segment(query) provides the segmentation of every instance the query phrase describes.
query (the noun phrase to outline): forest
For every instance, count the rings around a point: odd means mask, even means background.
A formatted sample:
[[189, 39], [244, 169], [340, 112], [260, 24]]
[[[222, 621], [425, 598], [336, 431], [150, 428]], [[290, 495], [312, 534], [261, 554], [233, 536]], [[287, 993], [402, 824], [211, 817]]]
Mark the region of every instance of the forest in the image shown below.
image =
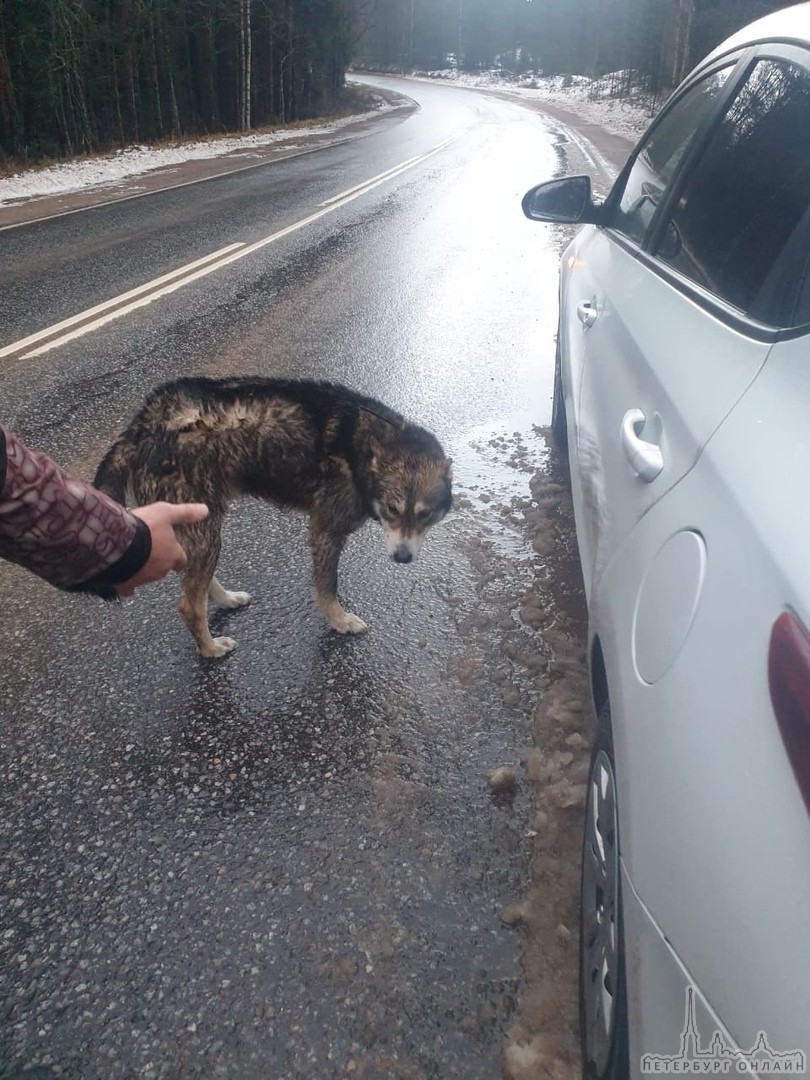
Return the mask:
[[21, 162], [196, 135], [239, 131], [314, 117], [329, 111], [342, 89], [352, 43], [352, 12], [348, 0], [0, 0], [0, 168], [6, 159]]
[[0, 168], [130, 145], [285, 124], [327, 114], [338, 106], [350, 64], [375, 70], [499, 69], [508, 75], [526, 73], [599, 75], [615, 71], [630, 72], [653, 93], [674, 85], [699, 57], [734, 29], [757, 16], [786, 5], [768, 0], [0, 0]]
[[758, 16], [789, 5], [771, 0], [354, 0], [362, 29], [354, 57], [359, 65], [426, 71], [452, 67], [468, 70], [499, 69], [507, 73], [577, 74], [595, 77], [618, 71], [631, 72], [654, 93], [676, 85], [698, 60], [727, 35]]

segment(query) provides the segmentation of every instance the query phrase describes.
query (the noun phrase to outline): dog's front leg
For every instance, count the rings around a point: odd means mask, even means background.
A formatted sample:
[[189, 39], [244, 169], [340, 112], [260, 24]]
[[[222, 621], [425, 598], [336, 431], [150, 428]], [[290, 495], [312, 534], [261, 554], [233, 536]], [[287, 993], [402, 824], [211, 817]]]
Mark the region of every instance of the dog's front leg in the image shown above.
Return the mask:
[[337, 594], [338, 567], [339, 559], [347, 537], [343, 534], [337, 534], [321, 527], [317, 521], [310, 518], [308, 534], [313, 560], [315, 595], [317, 606], [326, 618], [331, 628], [342, 634], [357, 634], [365, 632], [368, 628], [364, 621], [354, 614], [345, 610], [338, 599]]

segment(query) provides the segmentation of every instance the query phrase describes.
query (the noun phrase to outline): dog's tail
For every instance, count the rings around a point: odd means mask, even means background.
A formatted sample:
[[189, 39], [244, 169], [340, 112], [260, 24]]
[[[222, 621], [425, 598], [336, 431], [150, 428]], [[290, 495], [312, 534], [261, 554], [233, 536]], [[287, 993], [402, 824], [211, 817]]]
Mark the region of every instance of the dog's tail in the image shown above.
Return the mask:
[[99, 465], [94, 478], [94, 486], [104, 492], [123, 505], [133, 501], [132, 480], [132, 461], [134, 454], [134, 445], [123, 437], [113, 444]]

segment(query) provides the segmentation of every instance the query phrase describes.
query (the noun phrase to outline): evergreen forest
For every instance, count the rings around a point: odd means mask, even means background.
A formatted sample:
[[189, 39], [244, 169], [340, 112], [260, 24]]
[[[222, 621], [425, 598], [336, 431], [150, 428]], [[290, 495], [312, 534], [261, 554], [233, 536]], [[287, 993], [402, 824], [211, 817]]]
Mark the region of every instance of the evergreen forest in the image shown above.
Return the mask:
[[508, 76], [564, 73], [597, 76], [618, 70], [656, 96], [676, 83], [695, 62], [726, 35], [756, 16], [786, 5], [768, 0], [0, 0], [0, 168], [121, 147], [286, 124], [328, 114], [339, 107], [349, 65], [384, 71], [499, 70]]
[[733, 31], [760, 16], [790, 4], [772, 0], [354, 0], [362, 32], [354, 53], [357, 64], [393, 69], [430, 71], [454, 66], [465, 70], [500, 69], [506, 73], [579, 74], [594, 78], [618, 71], [630, 73], [653, 93], [676, 86], [697, 61]]

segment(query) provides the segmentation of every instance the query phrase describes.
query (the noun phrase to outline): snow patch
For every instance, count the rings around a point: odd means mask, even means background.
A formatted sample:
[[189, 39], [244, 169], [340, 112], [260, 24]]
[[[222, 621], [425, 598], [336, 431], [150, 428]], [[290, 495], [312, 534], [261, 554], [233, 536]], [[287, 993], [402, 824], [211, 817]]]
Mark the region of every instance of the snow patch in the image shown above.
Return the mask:
[[416, 72], [412, 77], [421, 79], [451, 81], [463, 86], [475, 89], [496, 89], [541, 105], [547, 103], [564, 109], [614, 134], [636, 142], [646, 129], [661, 102], [653, 101], [636, 86], [631, 71], [616, 71], [594, 79], [579, 75], [560, 75], [546, 76], [534, 75], [518, 76], [502, 71], [490, 71], [478, 73], [459, 72], [453, 68], [429, 72]]
[[46, 168], [26, 170], [0, 179], [0, 207], [36, 196], [57, 195], [113, 184], [163, 167], [197, 159], [211, 159], [237, 151], [260, 150], [274, 143], [332, 133], [347, 125], [373, 117], [393, 106], [382, 104], [377, 109], [317, 125], [291, 129], [278, 129], [271, 132], [180, 143], [172, 146], [156, 148], [137, 145], [96, 157], [67, 162]]

